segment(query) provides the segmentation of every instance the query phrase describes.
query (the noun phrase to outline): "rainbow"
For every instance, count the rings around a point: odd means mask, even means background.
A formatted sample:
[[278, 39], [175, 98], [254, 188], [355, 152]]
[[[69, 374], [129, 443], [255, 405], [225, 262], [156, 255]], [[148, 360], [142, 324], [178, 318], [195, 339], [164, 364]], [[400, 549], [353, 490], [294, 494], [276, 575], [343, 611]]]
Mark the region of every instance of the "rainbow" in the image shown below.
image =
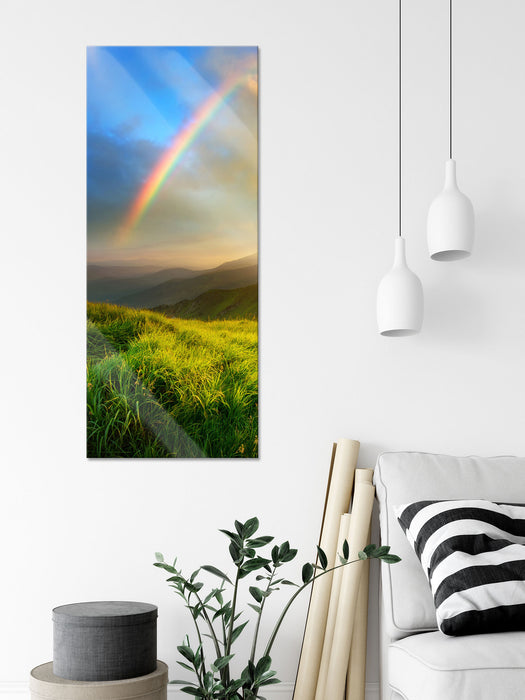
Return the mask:
[[203, 102], [188, 121], [175, 136], [173, 141], [155, 165], [128, 210], [118, 233], [117, 243], [126, 243], [133, 230], [150, 206], [169, 175], [180, 161], [185, 153], [217, 112], [233, 92], [244, 83], [253, 78], [253, 69], [252, 69], [224, 82], [221, 87]]

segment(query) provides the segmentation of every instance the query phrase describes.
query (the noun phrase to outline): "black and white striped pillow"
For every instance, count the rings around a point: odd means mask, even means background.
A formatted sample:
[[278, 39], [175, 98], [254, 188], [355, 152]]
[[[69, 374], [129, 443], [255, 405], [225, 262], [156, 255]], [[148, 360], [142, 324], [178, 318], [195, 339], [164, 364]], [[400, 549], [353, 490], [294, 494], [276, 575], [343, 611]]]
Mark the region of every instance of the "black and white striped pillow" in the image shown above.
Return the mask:
[[428, 578], [434, 598], [439, 629], [447, 635], [461, 635], [518, 630], [525, 630], [525, 506], [509, 504], [498, 504], [482, 500], [457, 500], [453, 501], [422, 501], [396, 507], [394, 511]]

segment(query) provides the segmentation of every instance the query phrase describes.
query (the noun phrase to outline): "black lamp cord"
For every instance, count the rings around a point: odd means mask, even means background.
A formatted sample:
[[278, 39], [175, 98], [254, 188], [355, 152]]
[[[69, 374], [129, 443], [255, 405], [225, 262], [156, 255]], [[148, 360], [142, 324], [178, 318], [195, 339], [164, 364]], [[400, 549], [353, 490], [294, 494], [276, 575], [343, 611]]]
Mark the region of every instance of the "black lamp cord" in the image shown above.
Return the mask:
[[398, 175], [399, 183], [399, 237], [401, 237], [402, 225], [402, 110], [401, 106], [402, 102], [402, 82], [401, 78], [402, 70], [402, 52], [401, 48], [402, 44], [402, 0], [399, 0], [399, 81], [399, 110], [398, 121], [399, 135], [398, 133], [399, 151], [398, 157], [399, 165], [399, 171]]
[[452, 49], [452, 0], [449, 0], [449, 158], [452, 159], [452, 104], [453, 100], [452, 87], [452, 64], [453, 60]]

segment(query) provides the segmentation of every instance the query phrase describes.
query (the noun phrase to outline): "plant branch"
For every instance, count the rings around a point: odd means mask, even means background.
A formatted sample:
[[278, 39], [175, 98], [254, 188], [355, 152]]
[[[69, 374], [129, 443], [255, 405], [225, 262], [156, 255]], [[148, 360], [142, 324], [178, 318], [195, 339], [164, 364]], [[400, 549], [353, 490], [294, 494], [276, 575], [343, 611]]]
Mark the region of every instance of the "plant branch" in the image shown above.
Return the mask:
[[[232, 642], [233, 627], [235, 619], [235, 614], [240, 575], [242, 560], [238, 566], [235, 580], [233, 596], [232, 600], [231, 617], [229, 622], [229, 626], [225, 650], [224, 655], [228, 656], [230, 653]], [[230, 678], [229, 673], [229, 663], [226, 667], [226, 682], [229, 682]]]
[[[264, 607], [266, 600], [267, 595], [264, 595], [262, 601], [260, 605], [260, 612], [259, 612], [256, 624], [250, 657], [250, 661], [254, 662], [255, 655], [258, 636], [260, 624]], [[266, 589], [265, 594], [267, 594], [270, 588], [277, 569], [276, 565], [274, 565]]]
[[326, 570], [319, 574], [314, 576], [308, 581], [305, 583], [293, 594], [283, 610], [274, 628], [270, 637], [263, 656], [268, 656], [270, 652], [282, 622], [293, 602], [304, 589], [310, 585], [316, 580], [324, 575], [334, 571], [339, 568], [361, 561], [360, 559], [355, 559], [338, 565]]
[[[198, 638], [200, 648], [201, 658], [201, 672], [204, 667], [205, 661], [204, 656], [204, 650], [202, 638], [200, 630], [196, 618], [193, 614], [191, 609], [190, 602], [191, 592], [186, 599], [188, 608], [193, 619]], [[197, 675], [201, 683], [203, 682], [203, 675], [199, 671], [194, 663]], [[197, 598], [197, 600], [199, 595], [195, 594]]]

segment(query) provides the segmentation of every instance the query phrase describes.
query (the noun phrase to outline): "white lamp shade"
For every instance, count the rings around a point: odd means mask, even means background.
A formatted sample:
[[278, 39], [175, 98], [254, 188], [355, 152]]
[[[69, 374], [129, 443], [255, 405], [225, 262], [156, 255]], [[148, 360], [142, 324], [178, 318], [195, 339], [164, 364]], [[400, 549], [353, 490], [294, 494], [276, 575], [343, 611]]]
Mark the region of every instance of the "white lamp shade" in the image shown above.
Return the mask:
[[380, 283], [377, 296], [377, 318], [379, 333], [385, 336], [397, 337], [417, 334], [421, 328], [423, 317], [423, 291], [420, 279], [407, 267], [405, 252], [405, 238], [397, 237], [395, 245], [395, 258], [393, 267], [383, 278]]
[[430, 207], [427, 222], [427, 232], [430, 257], [434, 260], [441, 261], [451, 261], [461, 259], [470, 255], [474, 241], [474, 213], [472, 204], [469, 199], [458, 189], [456, 181], [456, 163], [452, 158], [446, 161], [444, 190], [435, 198]]

